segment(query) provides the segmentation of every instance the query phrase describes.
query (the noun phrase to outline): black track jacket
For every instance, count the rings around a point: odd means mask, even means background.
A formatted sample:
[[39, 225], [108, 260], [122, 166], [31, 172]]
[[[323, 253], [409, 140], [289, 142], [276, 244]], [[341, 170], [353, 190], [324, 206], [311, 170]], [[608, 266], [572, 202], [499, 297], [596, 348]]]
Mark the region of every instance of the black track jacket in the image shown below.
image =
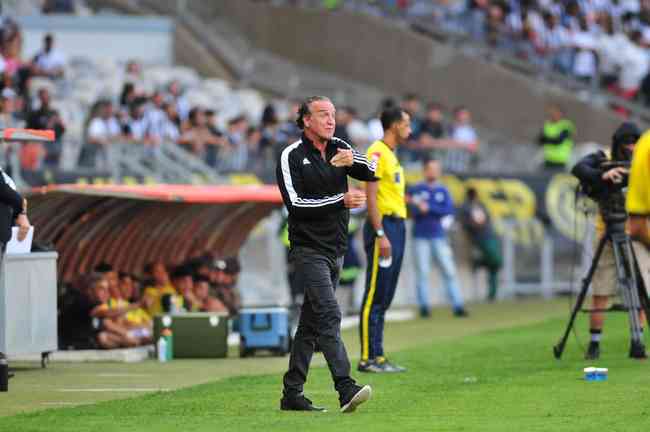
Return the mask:
[[[320, 152], [304, 134], [301, 139], [283, 149], [278, 162], [276, 172], [277, 181], [286, 207], [289, 213], [289, 238], [291, 247], [301, 246], [310, 248], [336, 258], [344, 255], [347, 248], [347, 236], [349, 217], [349, 211], [344, 205], [344, 195], [348, 190], [348, 175], [361, 181], [376, 181], [375, 175], [376, 165], [351, 147], [347, 142], [335, 137], [328, 142], [326, 149], [326, 161], [322, 158]], [[354, 156], [354, 164], [349, 167], [335, 167], [328, 162], [337, 154], [337, 148], [352, 149]]]

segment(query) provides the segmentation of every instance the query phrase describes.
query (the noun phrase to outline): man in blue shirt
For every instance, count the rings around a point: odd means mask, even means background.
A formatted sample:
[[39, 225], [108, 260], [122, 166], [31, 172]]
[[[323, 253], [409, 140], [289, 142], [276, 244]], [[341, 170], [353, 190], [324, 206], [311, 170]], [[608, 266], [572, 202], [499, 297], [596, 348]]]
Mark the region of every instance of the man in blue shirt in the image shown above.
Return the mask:
[[423, 172], [425, 181], [410, 188], [408, 192], [408, 200], [410, 212], [414, 220], [413, 232], [416, 269], [416, 281], [417, 297], [421, 316], [426, 317], [430, 316], [431, 310], [431, 303], [429, 291], [431, 266], [434, 261], [441, 272], [447, 295], [452, 305], [454, 315], [458, 317], [464, 317], [468, 315], [464, 308], [464, 303], [460, 292], [456, 267], [451, 247], [446, 232], [453, 222], [454, 206], [451, 197], [447, 188], [439, 182], [442, 170], [439, 160], [432, 159], [425, 162]]

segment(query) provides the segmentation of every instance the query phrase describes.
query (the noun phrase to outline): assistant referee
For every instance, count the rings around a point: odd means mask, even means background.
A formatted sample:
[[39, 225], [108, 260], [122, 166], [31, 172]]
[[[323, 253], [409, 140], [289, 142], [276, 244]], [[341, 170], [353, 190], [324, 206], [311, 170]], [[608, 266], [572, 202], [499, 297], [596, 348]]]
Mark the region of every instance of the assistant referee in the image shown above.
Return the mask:
[[350, 375], [350, 362], [340, 335], [341, 313], [334, 294], [338, 283], [343, 257], [347, 247], [348, 209], [362, 207], [365, 203], [365, 194], [359, 190], [348, 190], [348, 176], [365, 181], [375, 181], [375, 165], [344, 141], [333, 136], [335, 128], [335, 107], [327, 97], [315, 96], [303, 101], [298, 113], [297, 124], [304, 131], [300, 140], [287, 146], [282, 152], [275, 172], [284, 203], [289, 213], [288, 222], [290, 247], [289, 262], [295, 270], [295, 283], [304, 287], [304, 299], [291, 353], [288, 372], [284, 375], [284, 386], [281, 409], [296, 411], [323, 411], [303, 395], [303, 388], [316, 343], [325, 357], [339, 397], [341, 412], [353, 412], [357, 406], [370, 398], [371, 387], [357, 385]]
[[390, 372], [404, 372], [406, 369], [387, 360], [384, 353], [383, 343], [384, 319], [395, 293], [401, 268], [405, 245], [405, 219], [407, 215], [405, 196], [405, 185], [404, 172], [395, 153], [398, 146], [406, 142], [411, 133], [410, 117], [407, 112], [399, 108], [390, 108], [382, 112], [380, 119], [384, 130], [384, 138], [373, 143], [367, 151], [368, 157], [377, 164], [376, 172], [377, 182], [369, 182], [366, 186], [368, 202], [368, 218], [364, 230], [364, 241], [367, 257], [367, 266], [366, 283], [361, 312], [360, 338], [361, 342], [361, 359], [358, 366], [358, 371], [379, 373]]

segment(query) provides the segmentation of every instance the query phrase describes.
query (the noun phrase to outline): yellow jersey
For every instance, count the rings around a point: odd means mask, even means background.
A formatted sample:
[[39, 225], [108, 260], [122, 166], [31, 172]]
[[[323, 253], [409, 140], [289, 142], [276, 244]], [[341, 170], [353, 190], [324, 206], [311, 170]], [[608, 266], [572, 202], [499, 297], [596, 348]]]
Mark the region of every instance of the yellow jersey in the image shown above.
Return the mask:
[[[151, 318], [145, 310], [141, 308], [137, 308], [126, 313], [126, 321], [130, 324], [136, 326], [149, 325], [151, 321]], [[110, 298], [107, 304], [110, 309], [126, 308], [130, 306], [129, 302], [123, 299]]]
[[407, 214], [405, 198], [405, 188], [404, 171], [392, 149], [382, 141], [378, 140], [373, 143], [368, 149], [367, 154], [367, 158], [376, 162], [377, 166], [375, 175], [378, 179], [377, 203], [379, 211], [382, 216], [388, 215], [405, 218]]
[[650, 132], [646, 132], [640, 138], [635, 147], [631, 166], [626, 201], [627, 212], [630, 214], [650, 216]]
[[165, 295], [171, 295], [173, 303], [180, 309], [183, 305], [183, 300], [182, 296], [178, 295], [177, 291], [173, 285], [170, 284], [160, 287], [151, 286], [144, 289], [143, 297], [149, 297], [153, 299], [153, 304], [146, 312], [152, 317], [163, 313], [162, 302], [162, 297]]

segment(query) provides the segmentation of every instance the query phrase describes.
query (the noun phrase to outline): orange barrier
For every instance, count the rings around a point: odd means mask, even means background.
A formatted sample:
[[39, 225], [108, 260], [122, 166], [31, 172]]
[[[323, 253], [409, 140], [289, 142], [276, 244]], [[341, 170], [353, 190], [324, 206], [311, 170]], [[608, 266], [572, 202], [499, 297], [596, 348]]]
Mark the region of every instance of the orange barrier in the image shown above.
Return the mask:
[[179, 185], [133, 186], [108, 185], [56, 185], [33, 189], [29, 194], [30, 219], [35, 228], [35, 241], [44, 244], [54, 244], [59, 254], [59, 280], [69, 282], [79, 275], [89, 273], [98, 262], [106, 261], [119, 270], [140, 273], [145, 263], [159, 260], [172, 265], [207, 252], [223, 256], [236, 254], [254, 227], [274, 209], [282, 205], [281, 194], [276, 186], [194, 186]]

